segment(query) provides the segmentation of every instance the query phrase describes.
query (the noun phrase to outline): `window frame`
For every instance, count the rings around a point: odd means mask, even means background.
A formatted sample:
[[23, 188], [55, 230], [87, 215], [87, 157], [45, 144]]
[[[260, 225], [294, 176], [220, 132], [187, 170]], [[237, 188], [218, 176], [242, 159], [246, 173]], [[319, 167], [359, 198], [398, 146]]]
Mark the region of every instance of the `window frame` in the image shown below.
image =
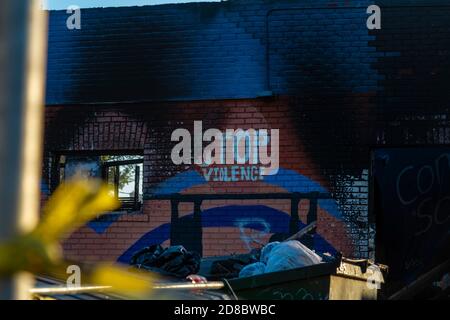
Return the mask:
[[[139, 156], [143, 158], [141, 159], [106, 161], [101, 166], [101, 179], [107, 183], [107, 176], [105, 168], [116, 167], [129, 164], [136, 164], [135, 175], [135, 187], [134, 185], [135, 194], [133, 202], [127, 201], [127, 205], [123, 205], [119, 208], [111, 212], [115, 213], [120, 211], [135, 212], [142, 211], [143, 202], [140, 198], [139, 186], [141, 178], [141, 167], [137, 164], [142, 164], [142, 177], [144, 172], [144, 154], [143, 150], [104, 150], [86, 151], [69, 150], [67, 151], [63, 151], [51, 152], [50, 156], [51, 160], [49, 165], [51, 166], [49, 179], [50, 185], [50, 192], [53, 193], [55, 191], [62, 181], [61, 170], [64, 169], [65, 163], [61, 163], [61, 157], [64, 156], [95, 157], [108, 156]], [[118, 184], [115, 183], [115, 188], [114, 194], [118, 196], [119, 194], [117, 190]], [[139, 175], [137, 181], [136, 180], [136, 175]], [[142, 199], [143, 197], [143, 190], [142, 192]]]

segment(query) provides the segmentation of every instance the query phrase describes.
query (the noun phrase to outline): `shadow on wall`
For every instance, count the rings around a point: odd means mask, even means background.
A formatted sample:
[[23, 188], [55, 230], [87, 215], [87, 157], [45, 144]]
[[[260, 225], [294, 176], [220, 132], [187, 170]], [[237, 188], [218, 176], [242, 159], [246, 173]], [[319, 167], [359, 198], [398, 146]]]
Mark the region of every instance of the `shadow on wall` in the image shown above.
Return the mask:
[[424, 8], [387, 8], [383, 10], [383, 29], [376, 33], [376, 40], [371, 44], [384, 53], [379, 59], [375, 66], [384, 79], [380, 83], [382, 89], [379, 93], [377, 99], [377, 120], [382, 123], [378, 130], [378, 142], [390, 144], [411, 144], [450, 143], [450, 131], [438, 127], [448, 127], [448, 115], [450, 107], [450, 92], [447, 86], [450, 81], [450, 22], [448, 18], [450, 14], [450, 6], [432, 6]]
[[239, 98], [250, 97], [263, 90], [265, 66], [254, 59], [265, 49], [260, 42], [242, 30], [228, 18], [226, 9], [219, 3], [203, 3], [199, 4], [93, 9], [83, 9], [81, 30], [72, 31], [65, 28], [66, 11], [52, 11], [50, 19], [48, 79], [47, 103], [54, 104], [64, 101], [69, 103], [90, 102], [144, 101]]

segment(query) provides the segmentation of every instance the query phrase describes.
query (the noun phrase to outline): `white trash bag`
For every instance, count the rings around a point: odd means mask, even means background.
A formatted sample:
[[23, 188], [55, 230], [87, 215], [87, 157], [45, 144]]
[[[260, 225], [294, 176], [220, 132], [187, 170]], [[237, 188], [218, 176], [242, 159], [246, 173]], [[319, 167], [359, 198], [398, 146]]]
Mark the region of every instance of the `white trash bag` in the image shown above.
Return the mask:
[[[300, 242], [295, 240], [279, 243], [271, 248], [270, 252], [269, 252], [265, 270], [265, 273], [273, 272], [292, 269], [307, 266], [318, 264], [322, 262], [322, 258], [315, 253]], [[266, 245], [269, 246], [270, 244]]]
[[322, 258], [303, 244], [296, 240], [291, 240], [284, 242], [272, 242], [263, 247], [261, 251], [260, 262], [253, 263], [246, 266], [240, 271], [239, 276], [240, 278], [254, 276], [261, 274], [272, 272], [287, 270], [318, 264], [322, 262]]

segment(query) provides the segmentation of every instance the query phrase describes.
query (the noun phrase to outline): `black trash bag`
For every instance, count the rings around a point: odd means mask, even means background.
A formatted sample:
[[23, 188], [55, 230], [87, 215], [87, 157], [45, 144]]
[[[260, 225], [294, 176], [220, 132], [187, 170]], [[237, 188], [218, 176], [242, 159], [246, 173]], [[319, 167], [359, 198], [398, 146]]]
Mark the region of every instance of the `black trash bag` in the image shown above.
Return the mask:
[[218, 260], [213, 262], [211, 268], [211, 273], [214, 277], [225, 278], [234, 278], [238, 277], [239, 273], [245, 266], [253, 263], [259, 260], [259, 251], [252, 250], [252, 251], [249, 255], [230, 256], [229, 258], [225, 259]]
[[174, 246], [167, 248], [163, 248], [159, 245], [152, 245], [139, 251], [132, 256], [130, 263], [134, 267], [160, 273], [165, 275], [183, 278], [189, 275], [197, 273], [200, 268], [201, 256], [197, 253], [188, 251], [182, 246]]

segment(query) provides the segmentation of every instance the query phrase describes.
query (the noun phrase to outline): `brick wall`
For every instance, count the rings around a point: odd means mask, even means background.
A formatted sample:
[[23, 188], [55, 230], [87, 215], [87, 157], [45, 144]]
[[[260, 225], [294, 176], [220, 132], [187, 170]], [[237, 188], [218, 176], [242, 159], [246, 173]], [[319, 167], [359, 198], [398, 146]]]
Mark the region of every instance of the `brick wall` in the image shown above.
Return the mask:
[[[144, 198], [156, 194], [176, 192], [189, 193], [267, 193], [292, 191], [303, 192], [333, 189], [333, 184], [320, 164], [313, 162], [301, 138], [301, 130], [297, 129], [296, 118], [289, 117], [297, 102], [287, 98], [270, 99], [215, 101], [159, 104], [160, 109], [148, 104], [83, 107], [48, 107], [46, 144], [48, 148], [45, 175], [52, 182], [50, 166], [51, 150], [88, 152], [94, 150], [106, 154], [110, 151], [142, 150], [144, 154]], [[280, 167], [284, 170], [269, 181], [208, 182], [199, 180], [200, 169], [195, 166], [175, 166], [169, 157], [174, 143], [170, 141], [171, 132], [177, 128], [191, 128], [194, 120], [203, 120], [204, 131], [210, 128], [223, 129], [280, 128]], [[242, 253], [258, 245], [247, 239], [254, 239], [265, 242], [275, 233], [289, 232], [290, 200], [216, 200], [204, 201], [201, 208], [204, 213], [203, 255], [219, 255], [225, 253]], [[167, 231], [157, 229], [171, 222], [170, 202], [145, 200], [142, 212], [132, 215], [110, 216], [84, 227], [65, 243], [67, 257], [88, 260], [105, 260], [116, 259], [125, 253], [124, 259], [129, 255], [132, 244], [136, 247], [152, 243], [152, 238], [168, 244]], [[327, 211], [329, 203], [325, 202], [318, 214], [319, 221], [318, 232], [321, 238], [317, 243], [317, 249], [326, 250], [331, 247], [352, 256], [359, 248], [352, 238], [352, 231], [346, 224], [345, 213], [337, 208]], [[300, 219], [305, 223], [310, 201], [303, 199], [299, 206]], [[180, 206], [180, 217], [193, 213], [193, 205], [185, 204]], [[105, 232], [97, 233], [95, 226], [106, 225]], [[148, 232], [152, 233], [148, 240], [138, 241]], [[194, 173], [182, 176], [182, 186], [176, 178], [187, 172]], [[216, 225], [209, 223], [209, 219], [216, 219]], [[227, 209], [216, 213], [217, 207]], [[188, 228], [182, 232], [193, 232]]]
[[[303, 0], [232, 0], [225, 3], [197, 3], [138, 7], [86, 9], [81, 11], [81, 30], [67, 30], [66, 25], [67, 14], [65, 10], [50, 12], [47, 104], [55, 104], [155, 100], [187, 100], [210, 99], [251, 98], [266, 94], [271, 90], [278, 94], [290, 93], [309, 81], [313, 76], [315, 82], [333, 79], [333, 74], [349, 81], [353, 78], [352, 86], [368, 91], [376, 79], [366, 79], [370, 66], [367, 30], [365, 26], [367, 1], [344, 2], [323, 0], [319, 1]], [[309, 71], [299, 69], [298, 64], [310, 59]], [[324, 70], [315, 74], [313, 66], [319, 62]], [[351, 47], [361, 48], [350, 56]], [[360, 7], [355, 9], [338, 9], [343, 6]], [[328, 54], [324, 55], [320, 48], [326, 46]]]
[[[365, 26], [367, 1], [232, 1], [221, 3], [175, 5], [135, 8], [82, 10], [82, 31], [65, 30], [65, 11], [51, 13], [50, 30], [43, 197], [44, 201], [54, 184], [51, 168], [53, 154], [62, 151], [139, 151], [144, 153], [144, 195], [147, 199], [141, 212], [134, 215], [107, 216], [82, 228], [65, 243], [65, 252], [70, 257], [89, 261], [120, 259], [125, 262], [134, 250], [152, 243], [169, 244], [171, 214], [169, 202], [147, 200], [151, 195], [174, 192], [191, 193], [221, 193], [331, 191], [335, 201], [320, 203], [317, 249], [338, 250], [349, 256], [367, 257], [373, 254], [374, 225], [369, 213], [371, 151], [378, 146], [448, 144], [450, 140], [448, 90], [442, 86], [450, 80], [449, 8], [443, 2], [404, 1], [380, 2], [382, 9], [382, 29], [369, 32]], [[193, 120], [203, 120], [204, 129], [249, 128], [280, 129], [280, 165], [282, 170], [278, 175], [259, 182], [205, 182], [197, 166], [174, 166], [170, 159], [172, 131], [179, 127], [192, 130]], [[258, 241], [266, 242], [274, 233], [286, 232], [291, 203], [284, 200], [232, 201], [203, 201], [203, 255], [213, 255], [248, 251]], [[180, 215], [188, 227], [192, 221], [193, 204], [180, 205]], [[301, 201], [300, 219], [305, 223], [309, 201]], [[192, 229], [179, 229], [187, 239]]]

